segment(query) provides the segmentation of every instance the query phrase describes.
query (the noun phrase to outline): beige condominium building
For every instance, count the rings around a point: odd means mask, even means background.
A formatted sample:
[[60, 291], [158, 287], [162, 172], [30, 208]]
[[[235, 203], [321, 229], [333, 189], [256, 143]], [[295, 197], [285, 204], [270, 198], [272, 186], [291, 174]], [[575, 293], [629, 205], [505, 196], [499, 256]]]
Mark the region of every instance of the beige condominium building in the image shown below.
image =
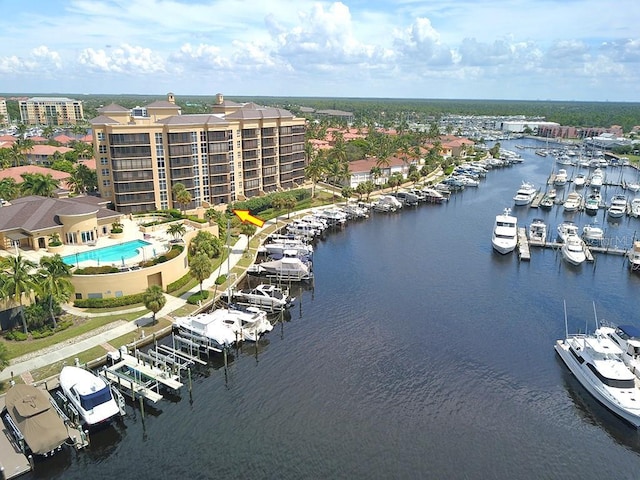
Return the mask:
[[22, 123], [32, 125], [62, 125], [75, 124], [84, 119], [82, 102], [64, 97], [35, 97], [25, 100], [19, 100], [19, 106]]
[[[305, 157], [304, 153], [305, 131], [305, 120], [284, 109], [259, 106], [253, 103], [241, 104], [226, 100], [218, 93], [210, 114], [182, 114], [173, 94], [169, 93], [167, 99], [131, 109], [112, 104], [99, 109], [100, 116], [91, 120], [99, 188], [101, 196], [112, 201], [115, 209], [123, 213], [131, 213], [170, 208], [188, 209], [225, 204], [271, 192], [295, 188], [304, 182]], [[172, 198], [172, 187], [178, 183], [183, 184], [191, 195], [192, 201], [187, 205], [181, 205]]]
[[7, 108], [6, 99], [2, 97], [0, 97], [0, 125], [7, 125], [9, 122], [9, 117]]

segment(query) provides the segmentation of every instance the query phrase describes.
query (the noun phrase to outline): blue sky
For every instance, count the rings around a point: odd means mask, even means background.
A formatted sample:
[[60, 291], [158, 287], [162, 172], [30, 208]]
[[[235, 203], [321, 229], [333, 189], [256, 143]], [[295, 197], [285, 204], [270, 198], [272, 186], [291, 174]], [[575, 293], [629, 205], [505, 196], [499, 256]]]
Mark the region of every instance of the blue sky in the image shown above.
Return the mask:
[[0, 33], [0, 91], [7, 93], [100, 93], [201, 95], [382, 97], [399, 98], [455, 98], [614, 101], [640, 102], [640, 3], [636, 0], [414, 0], [318, 2], [303, 0], [62, 0], [0, 0], [4, 23]]

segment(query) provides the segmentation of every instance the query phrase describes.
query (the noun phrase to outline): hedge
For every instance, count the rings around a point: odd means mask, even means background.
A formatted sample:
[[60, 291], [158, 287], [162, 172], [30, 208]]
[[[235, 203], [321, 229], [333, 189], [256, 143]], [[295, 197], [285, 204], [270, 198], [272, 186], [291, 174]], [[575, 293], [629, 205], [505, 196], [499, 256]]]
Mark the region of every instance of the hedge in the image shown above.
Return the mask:
[[192, 305], [198, 305], [201, 300], [205, 300], [207, 299], [209, 295], [209, 291], [208, 290], [204, 290], [200, 292], [198, 292], [193, 294], [188, 297], [187, 302], [188, 303]]
[[118, 297], [98, 298], [76, 299], [74, 302], [74, 306], [81, 308], [105, 308], [125, 306], [140, 303], [144, 303], [144, 298], [145, 292], [142, 293]]
[[73, 273], [76, 275], [91, 275], [102, 274], [119, 273], [119, 268], [108, 265], [102, 266], [91, 266], [79, 269], [76, 269]]
[[194, 278], [193, 277], [190, 271], [189, 272], [177, 280], [167, 285], [166, 293], [171, 293], [178, 290], [188, 283], [190, 281]]

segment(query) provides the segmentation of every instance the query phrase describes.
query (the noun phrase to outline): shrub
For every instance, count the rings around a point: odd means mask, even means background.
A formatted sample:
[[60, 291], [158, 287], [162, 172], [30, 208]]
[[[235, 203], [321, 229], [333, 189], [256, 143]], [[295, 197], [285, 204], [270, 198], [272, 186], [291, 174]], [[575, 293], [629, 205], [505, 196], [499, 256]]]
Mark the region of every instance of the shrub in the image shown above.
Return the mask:
[[76, 275], [95, 275], [100, 274], [119, 273], [119, 268], [107, 265], [106, 265], [104, 266], [91, 266], [80, 269], [76, 269], [73, 273]]
[[81, 308], [105, 308], [125, 306], [144, 302], [144, 292], [137, 294], [119, 297], [99, 298], [75, 299], [74, 306]]
[[19, 341], [25, 341], [28, 339], [28, 335], [21, 331], [17, 330], [13, 330], [6, 333], [5, 332], [4, 338], [8, 340]]
[[194, 278], [193, 277], [191, 273], [192, 272], [188, 272], [187, 274], [175, 281], [167, 285], [167, 290], [166, 288], [167, 293], [171, 293], [181, 288]]
[[193, 294], [188, 297], [187, 302], [188, 303], [192, 305], [197, 305], [200, 301], [205, 300], [207, 299], [209, 295], [209, 291], [207, 290], [203, 290], [202, 292], [198, 292]]
[[227, 278], [227, 276], [225, 275], [221, 275], [216, 279], [215, 284], [217, 285], [221, 285], [225, 283]]

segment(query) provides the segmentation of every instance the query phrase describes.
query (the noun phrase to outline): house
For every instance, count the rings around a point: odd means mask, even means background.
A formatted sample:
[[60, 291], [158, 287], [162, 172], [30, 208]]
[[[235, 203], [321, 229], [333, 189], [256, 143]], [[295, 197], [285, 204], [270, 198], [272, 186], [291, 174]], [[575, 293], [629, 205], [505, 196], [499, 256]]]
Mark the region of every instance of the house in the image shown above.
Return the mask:
[[51, 198], [39, 196], [29, 196], [16, 199], [0, 207], [0, 247], [9, 250], [16, 248], [28, 248], [37, 251], [42, 248], [46, 248], [54, 234], [66, 245], [80, 245], [94, 243], [99, 237], [108, 236], [111, 224], [120, 221], [122, 215], [118, 212], [106, 208], [103, 203], [104, 199], [96, 197], [82, 196], [72, 198]]
[[52, 158], [57, 151], [61, 155], [74, 150], [63, 146], [41, 145], [34, 145], [28, 153], [27, 151], [26, 158], [28, 164], [35, 165], [49, 165], [53, 162]]
[[382, 185], [386, 183], [390, 176], [396, 173], [400, 173], [406, 178], [409, 166], [412, 162], [405, 162], [402, 158], [396, 157], [391, 157], [387, 159], [389, 165], [380, 167], [381, 172], [380, 176], [376, 178], [371, 174], [371, 170], [378, 165], [379, 160], [375, 157], [369, 157], [365, 159], [349, 162], [349, 169], [350, 177], [348, 180], [348, 185], [353, 188], [356, 188], [358, 184], [363, 183], [367, 181], [371, 181], [378, 185]]

